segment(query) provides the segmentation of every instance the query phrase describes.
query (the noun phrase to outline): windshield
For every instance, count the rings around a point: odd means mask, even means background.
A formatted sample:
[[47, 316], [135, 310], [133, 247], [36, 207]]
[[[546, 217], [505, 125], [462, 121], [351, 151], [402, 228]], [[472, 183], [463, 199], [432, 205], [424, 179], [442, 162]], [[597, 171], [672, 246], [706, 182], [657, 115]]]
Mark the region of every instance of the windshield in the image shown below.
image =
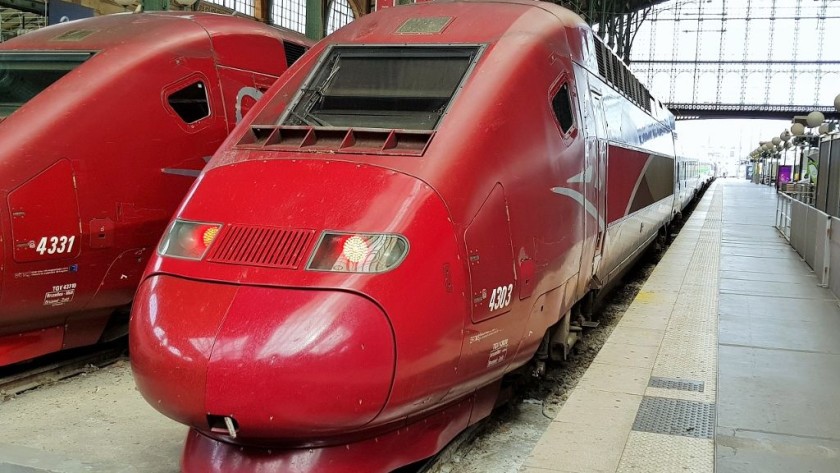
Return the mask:
[[414, 47], [410, 46], [352, 47], [339, 46], [331, 49], [316, 71], [298, 94], [297, 99], [286, 113], [282, 121], [282, 125], [302, 125], [334, 127], [429, 130], [435, 129], [475, 58], [479, 47], [448, 46], [444, 47]]
[[89, 58], [92, 53], [0, 53], [0, 118], [7, 117], [52, 84]]

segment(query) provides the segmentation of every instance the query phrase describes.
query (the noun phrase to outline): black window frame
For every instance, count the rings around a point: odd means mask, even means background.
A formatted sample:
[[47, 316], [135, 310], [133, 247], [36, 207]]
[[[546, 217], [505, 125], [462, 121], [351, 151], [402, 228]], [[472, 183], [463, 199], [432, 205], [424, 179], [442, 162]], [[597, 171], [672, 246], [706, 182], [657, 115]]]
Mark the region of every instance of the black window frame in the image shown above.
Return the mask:
[[42, 93], [71, 72], [75, 71], [96, 54], [96, 51], [74, 51], [47, 52], [31, 51], [8, 51], [0, 52], [0, 63], [28, 63], [55, 67], [49, 68], [44, 67], [30, 70], [43, 70], [61, 74], [42, 87], [24, 101], [18, 100], [0, 103], [0, 118], [9, 117], [31, 100]]
[[[405, 57], [405, 51], [417, 58], [440, 58], [442, 52], [449, 57], [462, 57], [470, 59], [457, 85], [433, 125], [429, 127], [396, 127], [356, 126], [338, 125], [343, 128], [392, 129], [420, 130], [433, 131], [437, 129], [457, 99], [460, 92], [471, 76], [486, 47], [484, 44], [467, 44], [453, 43], [451, 44], [373, 44], [369, 45], [353, 44], [333, 44], [324, 49], [316, 64], [276, 122], [279, 125], [307, 125], [307, 123], [289, 123], [293, 119], [301, 121], [301, 107], [306, 107], [307, 103], [324, 83], [329, 84], [330, 67], [341, 57]], [[308, 123], [309, 126], [333, 126], [330, 124]], [[303, 116], [310, 117], [308, 110]]]
[[[563, 136], [570, 136], [576, 128], [577, 122], [574, 111], [571, 82], [565, 77], [556, 83], [560, 85], [554, 87], [555, 91], [551, 95], [550, 106], [556, 123]], [[567, 129], [564, 126], [563, 120], [558, 112], [557, 102], [559, 97], [567, 99], [565, 104], [570, 122]], [[565, 89], [565, 94], [563, 93]]]
[[[186, 84], [166, 92], [165, 101], [169, 107], [184, 124], [189, 125], [194, 125], [212, 116], [213, 112], [210, 101], [210, 95], [208, 92], [207, 81], [200, 77], [197, 77], [193, 80], [189, 80]], [[196, 85], [200, 85], [200, 89], [202, 89], [204, 93], [204, 100], [206, 113], [200, 117], [190, 121], [184, 116], [181, 111], [173, 105], [172, 100], [173, 96], [183, 92]]]

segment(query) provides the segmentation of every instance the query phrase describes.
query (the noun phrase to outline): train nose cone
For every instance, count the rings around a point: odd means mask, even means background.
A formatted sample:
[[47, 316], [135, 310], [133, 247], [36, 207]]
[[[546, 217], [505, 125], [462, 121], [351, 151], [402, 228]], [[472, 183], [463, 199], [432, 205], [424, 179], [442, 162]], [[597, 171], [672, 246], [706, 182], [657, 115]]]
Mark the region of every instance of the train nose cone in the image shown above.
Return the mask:
[[395, 362], [395, 344], [392, 329], [385, 314], [374, 303], [363, 297], [346, 292], [245, 286], [240, 288], [217, 337], [208, 369], [207, 384], [207, 411], [212, 414], [229, 415], [237, 420], [243, 437], [304, 438], [314, 433], [340, 432], [363, 426], [375, 418], [385, 404], [393, 381]]
[[[167, 374], [160, 379], [138, 384], [150, 402], [166, 414], [168, 410], [181, 411], [200, 397], [202, 402], [193, 404], [187, 415], [170, 416], [205, 430], [209, 428], [207, 417], [230, 417], [236, 420], [239, 439], [303, 440], [360, 428], [374, 419], [385, 405], [393, 382], [395, 365], [395, 343], [392, 328], [384, 312], [370, 300], [351, 293], [336, 291], [226, 285], [194, 282], [166, 276], [155, 276], [167, 279], [167, 292], [181, 286], [177, 293], [189, 299], [176, 302], [169, 297], [160, 297], [157, 303], [169, 306], [166, 311], [158, 309], [158, 332], [180, 326], [184, 332], [166, 334], [167, 346], [158, 346], [160, 370]], [[181, 380], [171, 364], [183, 362], [183, 357], [172, 356], [173, 350], [201, 360], [196, 369], [181, 369]], [[212, 290], [200, 289], [196, 297], [188, 287], [197, 284]], [[142, 386], [154, 383], [155, 397]], [[213, 332], [200, 327], [215, 324]], [[142, 335], [132, 334], [138, 342]], [[189, 303], [199, 304], [190, 310]]]

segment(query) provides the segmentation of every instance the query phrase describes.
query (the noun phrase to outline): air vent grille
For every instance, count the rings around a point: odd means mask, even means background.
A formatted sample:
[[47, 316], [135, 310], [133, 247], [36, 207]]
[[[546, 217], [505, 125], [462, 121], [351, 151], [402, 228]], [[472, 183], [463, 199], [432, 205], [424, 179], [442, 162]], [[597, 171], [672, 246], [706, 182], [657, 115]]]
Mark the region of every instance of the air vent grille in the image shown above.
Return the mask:
[[307, 47], [291, 42], [283, 41], [287, 64], [289, 68], [295, 62], [307, 51]]
[[297, 269], [300, 265], [304, 250], [309, 246], [314, 234], [314, 230], [287, 229], [257, 226], [235, 225], [229, 225], [224, 227], [217, 242], [212, 248], [207, 260], [211, 262], [248, 265], [288, 269]]

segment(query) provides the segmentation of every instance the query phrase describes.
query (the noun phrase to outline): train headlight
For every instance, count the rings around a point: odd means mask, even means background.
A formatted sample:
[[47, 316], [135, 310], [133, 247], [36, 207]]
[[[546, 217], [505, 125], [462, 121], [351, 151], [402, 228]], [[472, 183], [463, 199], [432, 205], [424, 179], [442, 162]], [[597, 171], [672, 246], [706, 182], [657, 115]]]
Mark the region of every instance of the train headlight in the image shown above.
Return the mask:
[[361, 273], [381, 273], [396, 268], [405, 258], [409, 249], [409, 244], [405, 237], [395, 234], [368, 234], [324, 232], [307, 266], [308, 270]]
[[158, 253], [163, 256], [167, 256], [187, 259], [198, 260], [202, 259], [206, 252], [217, 236], [221, 228], [221, 224], [194, 222], [179, 220], [175, 220], [158, 247]]

